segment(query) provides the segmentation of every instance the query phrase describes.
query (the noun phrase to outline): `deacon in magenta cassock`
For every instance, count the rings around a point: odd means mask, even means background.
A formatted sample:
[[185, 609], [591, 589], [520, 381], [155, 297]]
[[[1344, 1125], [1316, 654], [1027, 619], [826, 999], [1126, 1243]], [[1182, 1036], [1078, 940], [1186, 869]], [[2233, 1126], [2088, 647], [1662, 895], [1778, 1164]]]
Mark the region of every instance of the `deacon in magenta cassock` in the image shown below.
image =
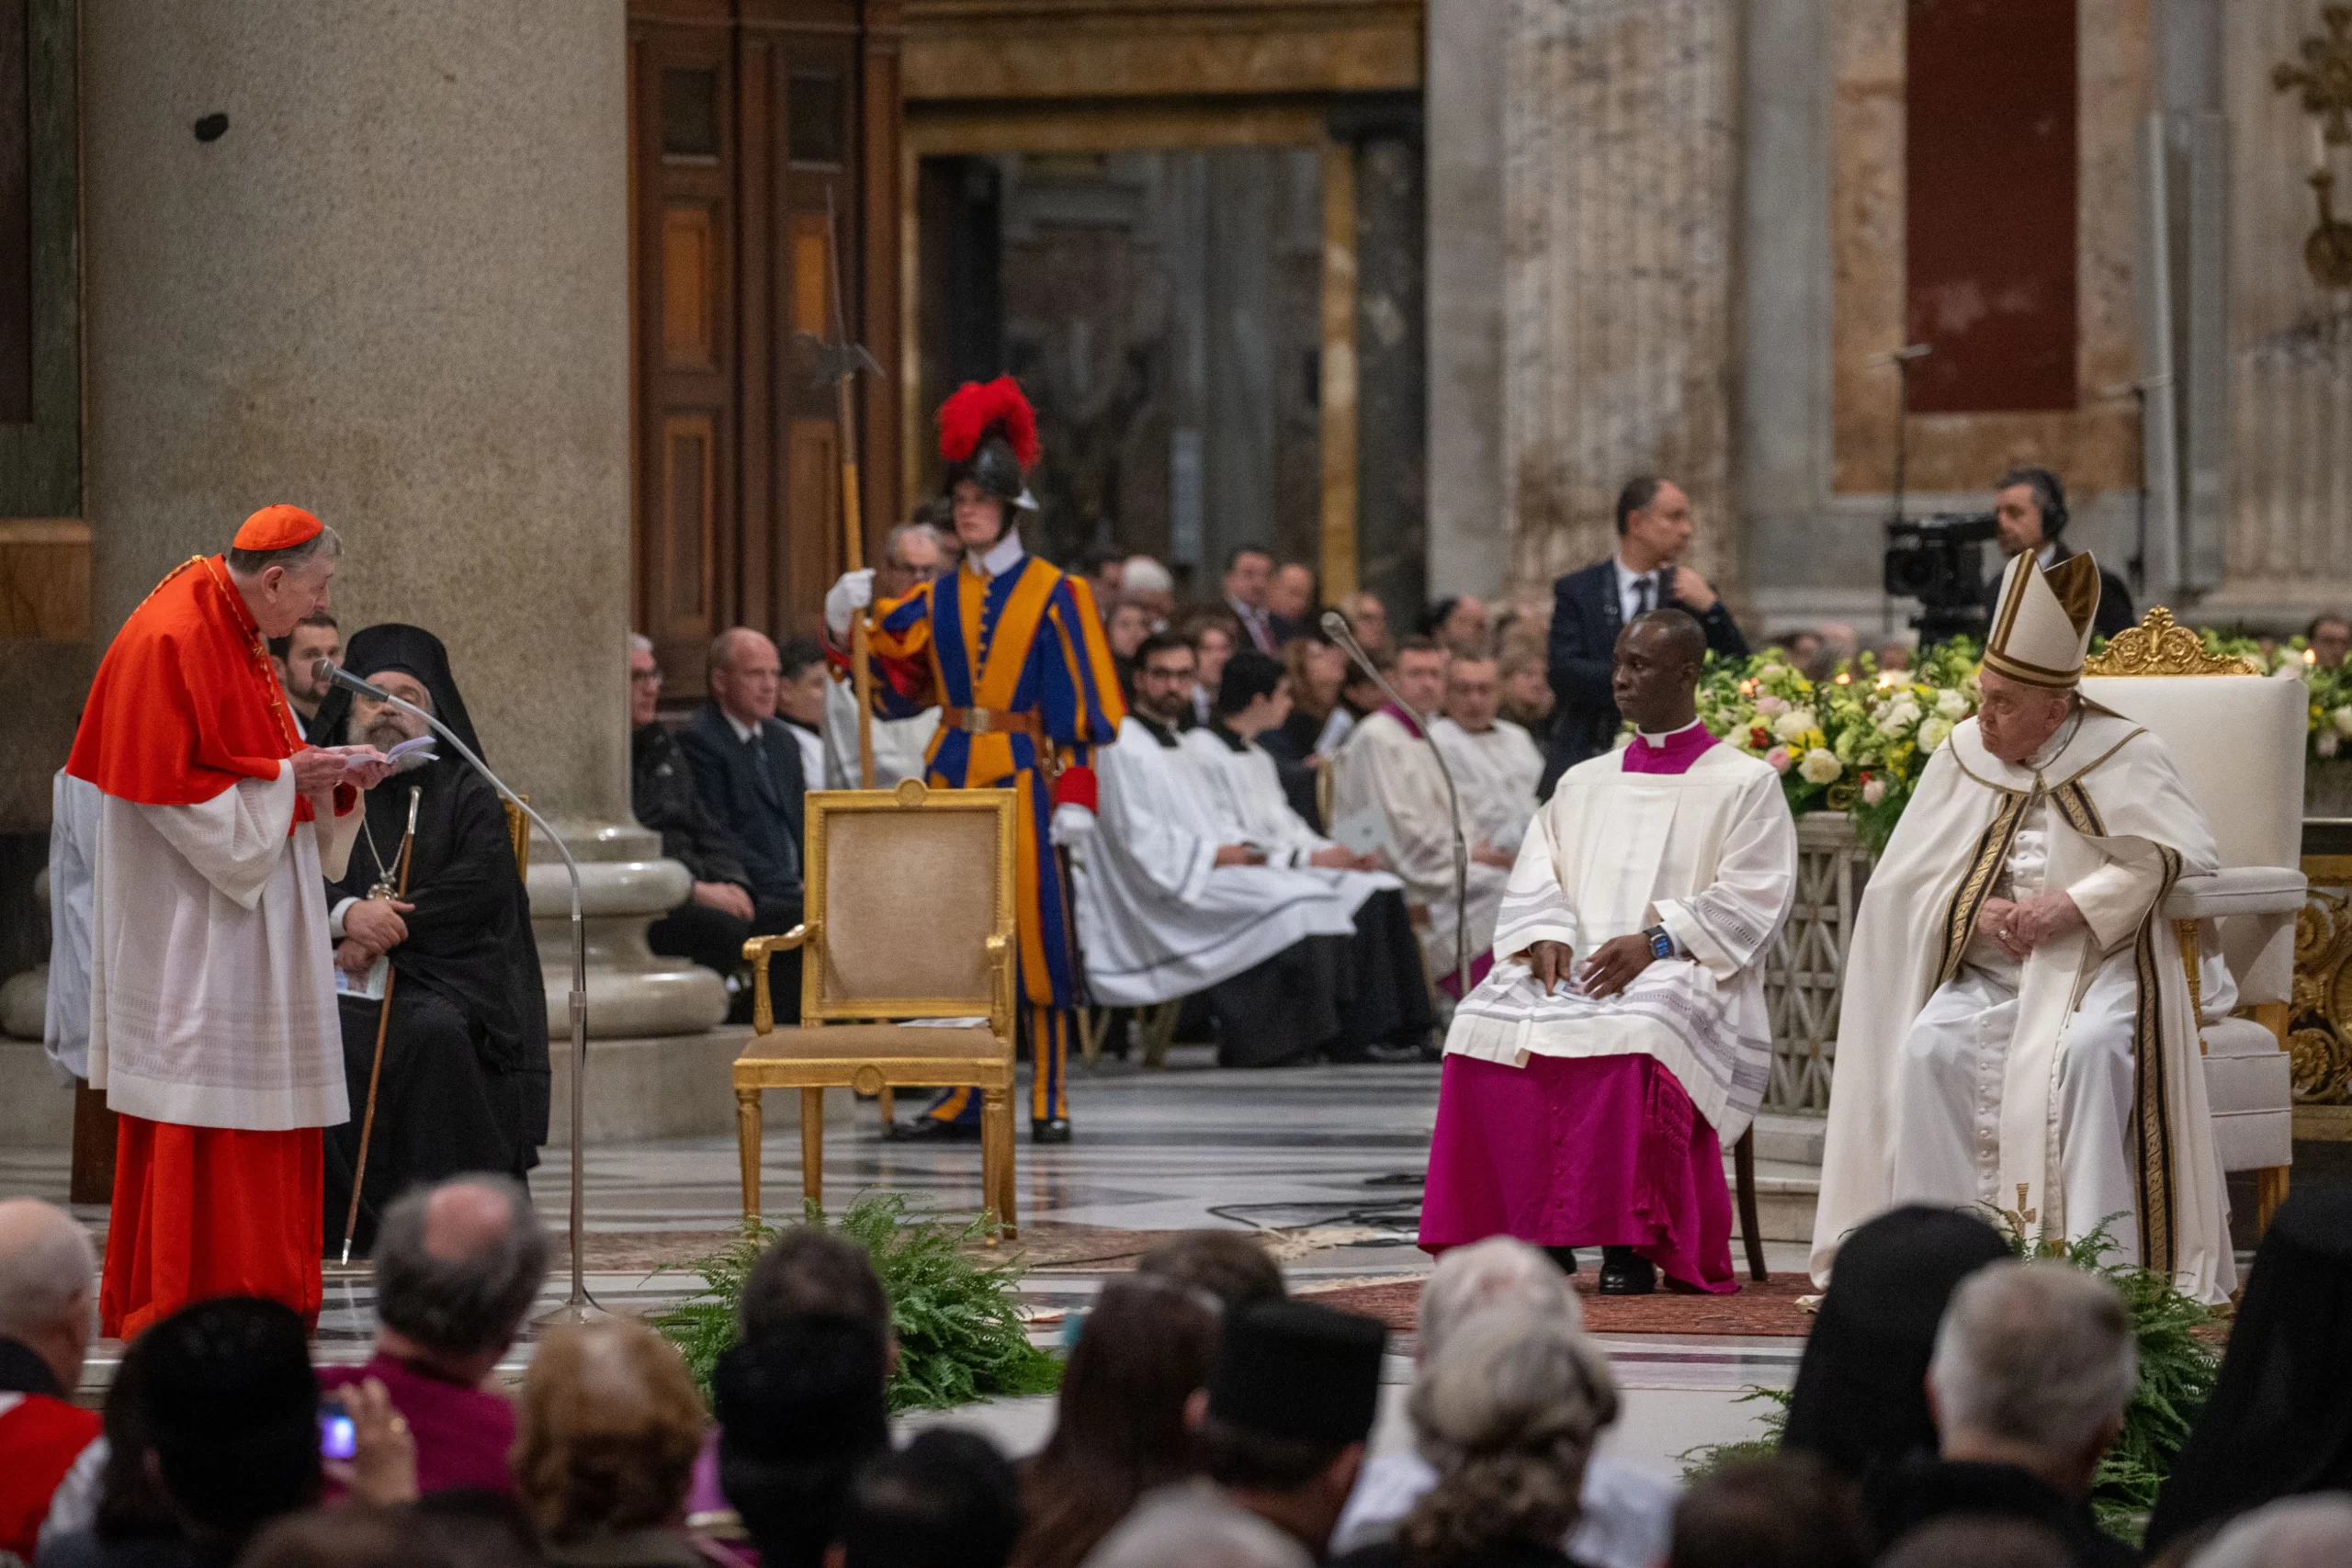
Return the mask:
[[1457, 1010], [1448, 1035], [1419, 1243], [1433, 1252], [1502, 1233], [1546, 1248], [1573, 1270], [1575, 1247], [1602, 1247], [1601, 1292], [1636, 1295], [1653, 1291], [1659, 1269], [1677, 1286], [1713, 1292], [1735, 1292], [1722, 1147], [1745, 1131], [1761, 1100], [1771, 1055], [1761, 964], [1791, 906], [1798, 858], [1793, 823], [1773, 769], [1713, 739], [1696, 720], [1694, 694], [1707, 643], [1696, 621], [1669, 608], [1638, 617], [1616, 641], [1613, 689], [1620, 711], [1638, 728], [1631, 745], [1571, 768], [1531, 822], [1502, 902], [1490, 972]]
[[119, 1116], [116, 1181], [100, 1297], [102, 1332], [126, 1338], [191, 1301], [224, 1294], [264, 1295], [315, 1318], [321, 1303], [322, 1128], [348, 1119], [322, 875], [341, 875], [359, 822], [358, 792], [378, 783], [390, 764], [373, 747], [308, 748], [264, 642], [327, 608], [340, 540], [308, 511], [277, 504], [249, 517], [224, 555], [193, 558], [166, 577], [124, 624], [99, 666], [67, 766], [101, 794], [92, 874], [89, 1080]]

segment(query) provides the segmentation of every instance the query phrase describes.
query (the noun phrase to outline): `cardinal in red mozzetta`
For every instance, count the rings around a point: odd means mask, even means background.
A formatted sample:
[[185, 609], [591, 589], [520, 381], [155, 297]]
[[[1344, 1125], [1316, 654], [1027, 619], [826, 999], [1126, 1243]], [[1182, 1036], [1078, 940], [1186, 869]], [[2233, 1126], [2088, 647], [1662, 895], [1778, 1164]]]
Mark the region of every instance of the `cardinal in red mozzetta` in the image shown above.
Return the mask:
[[[895, 720], [937, 706], [943, 716], [927, 757], [928, 782], [935, 787], [1011, 787], [1018, 790], [1019, 875], [1016, 911], [1024, 1031], [1033, 1043], [1032, 1124], [1036, 1142], [1066, 1142], [1070, 1133], [1062, 1067], [1085, 990], [1075, 952], [1069, 895], [1053, 846], [1090, 825], [1096, 793], [1091, 750], [1114, 741], [1125, 709], [1112, 657], [1089, 583], [1025, 551], [1016, 519], [1038, 508], [1025, 478], [1040, 456], [1034, 410], [1010, 376], [961, 387], [940, 410], [941, 448], [963, 565], [951, 578], [920, 583], [903, 598], [876, 605], [871, 648], [876, 714]], [[904, 1134], [924, 1137], [978, 1136], [980, 1092], [959, 1087], [946, 1091]], [[872, 572], [845, 575], [827, 595], [827, 625], [837, 649], [848, 647], [851, 620], [872, 602]]]
[[101, 793], [93, 871], [89, 1080], [119, 1116], [116, 1184], [100, 1297], [101, 1332], [124, 1338], [194, 1299], [241, 1293], [279, 1300], [314, 1320], [321, 1303], [321, 1128], [348, 1120], [323, 877], [341, 874], [360, 819], [357, 793], [381, 780], [391, 764], [372, 747], [307, 747], [265, 645], [327, 606], [341, 541], [316, 516], [297, 507], [274, 504], [247, 518], [225, 554], [191, 558], [166, 577], [124, 624], [99, 666], [66, 769]]

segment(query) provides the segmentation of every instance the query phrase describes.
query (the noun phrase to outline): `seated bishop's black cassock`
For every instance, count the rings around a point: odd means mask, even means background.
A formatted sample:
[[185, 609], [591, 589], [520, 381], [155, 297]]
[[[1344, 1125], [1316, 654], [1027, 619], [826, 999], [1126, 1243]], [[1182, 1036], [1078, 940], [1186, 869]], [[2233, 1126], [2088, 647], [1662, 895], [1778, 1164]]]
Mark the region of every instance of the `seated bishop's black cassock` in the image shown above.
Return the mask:
[[[405, 899], [407, 938], [387, 953], [395, 977], [354, 1250], [368, 1250], [381, 1209], [409, 1187], [468, 1172], [526, 1173], [548, 1134], [549, 1066], [544, 980], [503, 806], [496, 792], [442, 740], [437, 761], [390, 777], [366, 795], [367, 829], [355, 847], [345, 879], [329, 885], [328, 901], [340, 929], [344, 900], [365, 897], [379, 878], [396, 884], [412, 788], [421, 792]], [[324, 1132], [325, 1237], [330, 1253], [340, 1252], [381, 1008], [378, 1002], [345, 996], [339, 1007], [352, 1120]], [[418, 627], [392, 624], [364, 628], [352, 638], [345, 666], [365, 680], [396, 670], [416, 679], [432, 695], [435, 716], [481, 752], [439, 639]], [[368, 738], [355, 731], [335, 738], [356, 744]]]

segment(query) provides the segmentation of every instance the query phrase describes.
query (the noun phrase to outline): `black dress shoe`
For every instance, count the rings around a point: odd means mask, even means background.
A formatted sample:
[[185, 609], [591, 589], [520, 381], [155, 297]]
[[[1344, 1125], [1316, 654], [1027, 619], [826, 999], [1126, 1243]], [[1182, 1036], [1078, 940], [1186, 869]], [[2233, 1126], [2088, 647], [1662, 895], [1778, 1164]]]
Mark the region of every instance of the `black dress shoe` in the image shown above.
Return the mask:
[[1598, 1293], [1607, 1295], [1645, 1295], [1656, 1292], [1657, 1270], [1654, 1263], [1626, 1247], [1609, 1247], [1603, 1248], [1603, 1260], [1597, 1284]]
[[1542, 1248], [1564, 1274], [1572, 1276], [1579, 1272], [1579, 1263], [1575, 1247], [1561, 1246]]
[[1032, 1119], [1032, 1142], [1038, 1145], [1067, 1145], [1072, 1141], [1071, 1124], [1067, 1118]]
[[892, 1142], [977, 1142], [982, 1137], [979, 1125], [961, 1123], [923, 1114], [907, 1122], [894, 1122], [889, 1134]]

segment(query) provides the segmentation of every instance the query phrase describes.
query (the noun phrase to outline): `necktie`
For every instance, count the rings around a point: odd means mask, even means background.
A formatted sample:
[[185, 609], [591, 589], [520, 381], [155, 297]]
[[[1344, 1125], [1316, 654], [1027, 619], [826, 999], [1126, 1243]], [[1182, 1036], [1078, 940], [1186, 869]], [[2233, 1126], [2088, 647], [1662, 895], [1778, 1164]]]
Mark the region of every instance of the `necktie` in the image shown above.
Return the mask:
[[1637, 615], [1648, 613], [1653, 607], [1654, 577], [1648, 573], [1636, 579]]

